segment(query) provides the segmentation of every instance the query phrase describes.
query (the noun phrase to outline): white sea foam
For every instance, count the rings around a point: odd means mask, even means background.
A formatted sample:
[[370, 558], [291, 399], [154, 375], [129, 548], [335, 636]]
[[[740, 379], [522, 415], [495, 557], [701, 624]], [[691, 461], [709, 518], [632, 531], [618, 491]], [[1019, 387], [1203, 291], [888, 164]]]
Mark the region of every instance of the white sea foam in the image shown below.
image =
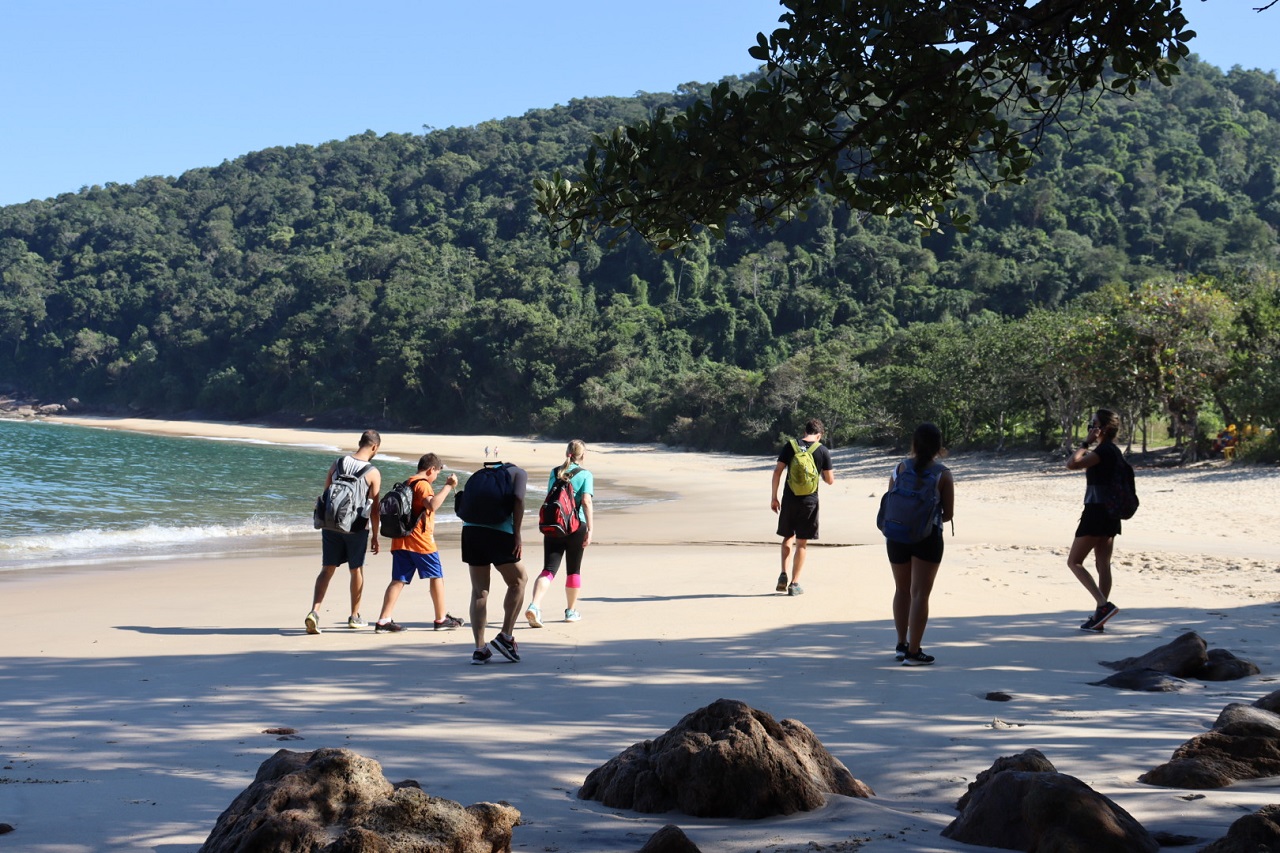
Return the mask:
[[260, 539], [263, 544], [315, 532], [311, 526], [271, 519], [252, 518], [238, 524], [217, 524], [201, 526], [169, 526], [150, 524], [131, 529], [107, 529], [91, 528], [71, 533], [14, 537], [0, 540], [0, 572], [67, 562], [107, 562], [144, 556], [171, 556], [176, 553], [203, 552], [216, 548], [241, 547]]

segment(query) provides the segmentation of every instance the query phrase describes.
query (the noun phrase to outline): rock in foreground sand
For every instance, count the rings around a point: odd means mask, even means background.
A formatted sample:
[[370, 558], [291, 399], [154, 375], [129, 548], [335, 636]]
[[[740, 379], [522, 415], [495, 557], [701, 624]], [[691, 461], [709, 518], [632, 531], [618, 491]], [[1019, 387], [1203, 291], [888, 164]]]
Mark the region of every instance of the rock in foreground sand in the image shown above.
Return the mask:
[[826, 792], [856, 797], [874, 796], [873, 790], [852, 776], [845, 766], [827, 751], [811, 730], [796, 720], [775, 720], [771, 715], [734, 700], [721, 699], [687, 715], [673, 728], [656, 739], [635, 744], [588, 775], [577, 796], [599, 801], [608, 806], [650, 813], [676, 811], [693, 816], [754, 819], [814, 810], [824, 805]]
[[453, 801], [430, 796], [411, 782], [395, 786], [384, 777], [379, 763], [344, 749], [322, 749], [307, 753], [281, 750], [262, 764], [253, 783], [222, 813], [199, 853], [247, 853], [251, 851], [286, 850], [301, 853], [385, 853], [392, 850], [412, 850], [421, 853], [492, 853], [511, 850], [512, 828], [519, 822], [520, 812], [506, 804], [480, 803], [465, 808]]

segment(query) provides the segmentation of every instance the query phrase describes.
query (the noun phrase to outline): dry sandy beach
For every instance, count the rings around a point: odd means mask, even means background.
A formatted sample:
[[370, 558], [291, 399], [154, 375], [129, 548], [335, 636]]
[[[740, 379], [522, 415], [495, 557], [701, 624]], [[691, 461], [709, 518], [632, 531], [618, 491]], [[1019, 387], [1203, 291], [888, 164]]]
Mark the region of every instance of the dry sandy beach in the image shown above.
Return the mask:
[[[1138, 470], [1141, 509], [1118, 540], [1114, 600], [1122, 610], [1101, 636], [1077, 629], [1093, 604], [1064, 563], [1084, 492], [1084, 477], [1042, 458], [965, 454], [952, 459], [958, 505], [924, 643], [937, 665], [905, 669], [893, 660], [892, 582], [873, 516], [892, 460], [881, 451], [835, 450], [836, 485], [822, 488], [821, 540], [811, 547], [800, 597], [774, 593], [779, 551], [768, 496], [773, 458], [590, 444], [586, 463], [597, 475], [597, 492], [664, 498], [597, 516], [597, 536], [584, 562], [583, 621], [517, 628], [523, 662], [470, 666], [470, 631], [432, 632], [425, 584], [407, 589], [395, 616], [412, 629], [396, 636], [345, 628], [346, 590], [341, 569], [321, 612], [323, 635], [307, 636], [302, 626], [319, 560], [318, 536], [284, 542], [276, 555], [0, 574], [0, 821], [16, 828], [0, 838], [0, 851], [195, 851], [218, 816], [275, 750], [345, 747], [380, 761], [389, 780], [416, 779], [430, 793], [459, 801], [506, 800], [524, 813], [513, 844], [520, 851], [635, 851], [662, 825], [675, 822], [706, 852], [833, 850], [977, 850], [940, 837], [968, 783], [998, 757], [1037, 747], [1058, 767], [1118, 802], [1150, 830], [1216, 840], [1236, 818], [1280, 799], [1278, 778], [1197, 793], [1144, 786], [1135, 780], [1210, 725], [1227, 702], [1253, 700], [1280, 687], [1280, 472], [1214, 463], [1181, 470]], [[804, 724], [877, 795], [868, 801], [834, 797], [819, 811], [754, 823], [620, 812], [574, 796], [587, 773], [633, 743], [663, 733], [687, 713], [723, 696]], [[1097, 662], [1139, 655], [1190, 631], [1259, 665], [1263, 675], [1180, 694], [1125, 692], [1089, 685], [1111, 673]], [[407, 460], [432, 450], [457, 470], [478, 468], [486, 444], [529, 471], [538, 485], [561, 456], [562, 442], [479, 435], [461, 437], [390, 433], [381, 450]], [[67, 419], [114, 428], [352, 447], [358, 434], [165, 421]], [[466, 616], [468, 587], [454, 531], [441, 532], [450, 611]], [[363, 614], [375, 616], [391, 563], [386, 551], [368, 560]], [[541, 546], [534, 531], [525, 558], [532, 577], [541, 565]], [[546, 615], [563, 609], [559, 583], [543, 602]], [[987, 701], [990, 691], [1009, 693], [1010, 702]], [[296, 729], [290, 740], [264, 730]]]

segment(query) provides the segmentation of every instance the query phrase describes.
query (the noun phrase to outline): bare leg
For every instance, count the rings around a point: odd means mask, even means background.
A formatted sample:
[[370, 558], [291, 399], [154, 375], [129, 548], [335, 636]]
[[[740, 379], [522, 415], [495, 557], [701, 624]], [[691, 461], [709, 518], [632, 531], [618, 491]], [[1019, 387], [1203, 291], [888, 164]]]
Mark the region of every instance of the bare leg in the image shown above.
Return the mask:
[[1111, 559], [1114, 547], [1114, 537], [1109, 537], [1099, 542], [1094, 549], [1095, 563], [1098, 574], [1098, 588], [1104, 600], [1109, 600], [1112, 586]]
[[791, 578], [791, 583], [798, 583], [799, 578], [805, 562], [808, 540], [802, 539], [796, 539], [796, 546], [795, 548]]
[[1089, 572], [1084, 566], [1084, 560], [1101, 542], [1108, 541], [1100, 537], [1086, 536], [1075, 537], [1067, 559], [1068, 566], [1077, 579], [1086, 589], [1094, 599], [1098, 606], [1105, 604], [1107, 599]]
[[914, 557], [911, 564], [910, 583], [910, 604], [908, 620], [908, 633], [907, 640], [910, 652], [914, 653], [919, 652], [924, 632], [929, 616], [929, 600], [940, 564], [927, 562]]
[[312, 611], [318, 611], [327, 592], [328, 586], [337, 566], [324, 566], [317, 577], [314, 589]]
[[542, 599], [549, 587], [551, 582], [550, 578], [544, 575], [540, 574], [534, 581], [530, 605], [540, 608]]
[[363, 571], [362, 567], [350, 570], [350, 576], [351, 615], [355, 615], [359, 613], [364, 584]]
[[796, 541], [794, 536], [790, 536], [784, 538], [781, 544], [781, 574], [789, 574], [793, 546]]
[[484, 631], [487, 626], [487, 601], [490, 584], [490, 569], [488, 565], [478, 566], [473, 564], [469, 568], [471, 583], [470, 617], [476, 650], [483, 649], [486, 645], [483, 635]]
[[384, 622], [390, 619], [395, 606], [405, 586], [405, 582], [398, 580], [392, 580], [388, 586], [384, 594], [384, 598], [380, 614], [377, 621]]
[[895, 587], [892, 606], [892, 610], [898, 645], [907, 643], [911, 598], [911, 563], [891, 564]]
[[566, 607], [569, 609], [576, 609], [576, 604], [579, 593], [579, 587], [574, 587], [566, 586], [565, 590], [566, 600]]
[[444, 578], [429, 578], [429, 589], [434, 611], [434, 620], [438, 622], [442, 621], [445, 617], [447, 613]]
[[507, 585], [507, 589], [503, 602], [504, 614], [501, 632], [509, 637], [513, 636], [513, 630], [524, 599], [524, 595], [527, 578], [523, 564], [517, 563], [499, 565], [495, 567]]

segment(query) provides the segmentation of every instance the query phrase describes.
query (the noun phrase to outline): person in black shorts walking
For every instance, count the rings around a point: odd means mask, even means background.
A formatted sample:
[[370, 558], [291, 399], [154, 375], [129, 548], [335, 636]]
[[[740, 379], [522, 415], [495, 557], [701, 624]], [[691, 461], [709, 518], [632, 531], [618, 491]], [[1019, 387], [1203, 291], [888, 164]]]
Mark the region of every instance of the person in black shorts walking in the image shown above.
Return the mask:
[[[1121, 533], [1121, 521], [1110, 516], [1107, 510], [1104, 491], [1114, 478], [1117, 466], [1122, 464], [1121, 450], [1113, 443], [1121, 425], [1119, 415], [1107, 409], [1098, 409], [1090, 421], [1088, 435], [1066, 463], [1070, 470], [1085, 470], [1087, 484], [1083, 510], [1067, 560], [1069, 568], [1094, 599], [1096, 606], [1094, 613], [1080, 625], [1082, 630], [1102, 632], [1106, 623], [1120, 610], [1108, 600], [1112, 584], [1111, 560], [1114, 547], [1114, 537]], [[1092, 551], [1098, 578], [1096, 582], [1084, 563]]]
[[[489, 524], [464, 522], [461, 537], [462, 560], [468, 564], [472, 590], [470, 617], [475, 645], [471, 663], [479, 665], [487, 663], [493, 657], [489, 645], [513, 663], [521, 661], [518, 645], [512, 632], [524, 597], [527, 575], [521, 560], [523, 551], [521, 530], [524, 518], [527, 475], [525, 470], [509, 463], [498, 463], [510, 479], [513, 502], [511, 511], [501, 522]], [[487, 646], [483, 637], [488, 623], [487, 608], [491, 578], [491, 567], [499, 573], [506, 585], [506, 592], [503, 599], [503, 619], [500, 631]]]
[[[793, 466], [801, 466], [803, 460], [796, 458], [802, 453], [810, 456], [818, 478], [830, 486], [834, 481], [830, 451], [820, 443], [825, 427], [819, 419], [811, 419], [805, 423], [805, 433], [799, 441], [791, 440], [783, 445], [773, 472], [771, 494], [771, 510], [778, 515], [777, 535], [784, 537], [781, 546], [781, 572], [777, 578], [776, 590], [794, 596], [804, 593], [798, 579], [804, 566], [808, 541], [818, 539], [819, 500], [817, 479], [811, 483], [812, 491], [805, 494], [796, 494], [792, 487], [802, 476], [799, 470], [793, 471]], [[781, 501], [778, 496], [780, 483], [783, 487]], [[784, 471], [787, 475], [784, 483]]]
[[954, 482], [950, 470], [937, 459], [943, 455], [941, 430], [931, 422], [918, 425], [913, 435], [911, 455], [891, 472], [889, 486], [891, 491], [904, 466], [912, 466], [917, 478], [933, 478], [936, 483], [937, 513], [929, 533], [920, 541], [910, 544], [886, 539], [887, 553], [894, 579], [895, 589], [892, 607], [897, 640], [894, 656], [906, 666], [924, 666], [934, 663], [934, 657], [923, 652], [921, 645], [929, 614], [929, 600], [944, 552], [942, 525], [954, 516]]

